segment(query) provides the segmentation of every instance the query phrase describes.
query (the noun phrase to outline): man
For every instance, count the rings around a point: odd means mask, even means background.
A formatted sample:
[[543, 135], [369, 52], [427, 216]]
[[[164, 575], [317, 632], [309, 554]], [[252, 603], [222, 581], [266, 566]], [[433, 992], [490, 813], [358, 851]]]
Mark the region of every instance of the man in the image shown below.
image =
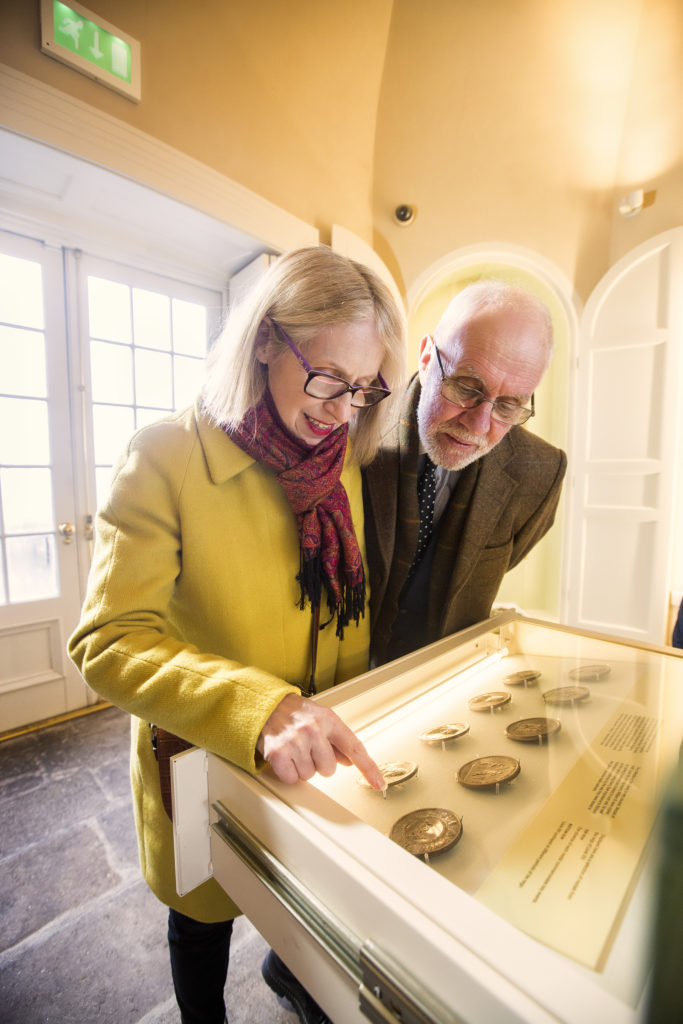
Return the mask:
[[672, 645], [677, 648], [683, 648], [683, 600], [680, 605], [676, 621], [673, 628]]
[[[420, 342], [418, 373], [408, 386], [400, 419], [379, 455], [364, 472], [366, 533], [371, 591], [372, 659], [376, 666], [488, 617], [504, 573], [520, 562], [552, 525], [566, 468], [566, 455], [522, 427], [534, 411], [534, 392], [550, 362], [552, 351], [552, 324], [546, 305], [524, 291], [500, 282], [481, 281], [466, 287], [453, 299], [433, 333]], [[433, 498], [433, 529], [420, 525], [418, 486]]]

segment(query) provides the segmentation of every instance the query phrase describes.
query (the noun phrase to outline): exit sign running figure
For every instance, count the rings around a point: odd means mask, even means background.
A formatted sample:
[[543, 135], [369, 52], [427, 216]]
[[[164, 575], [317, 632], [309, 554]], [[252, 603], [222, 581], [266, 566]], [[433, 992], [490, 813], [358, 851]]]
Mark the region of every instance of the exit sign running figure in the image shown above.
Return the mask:
[[42, 51], [135, 101], [140, 101], [140, 46], [139, 42], [87, 9], [74, 2], [67, 4], [54, 0], [41, 0], [41, 11]]

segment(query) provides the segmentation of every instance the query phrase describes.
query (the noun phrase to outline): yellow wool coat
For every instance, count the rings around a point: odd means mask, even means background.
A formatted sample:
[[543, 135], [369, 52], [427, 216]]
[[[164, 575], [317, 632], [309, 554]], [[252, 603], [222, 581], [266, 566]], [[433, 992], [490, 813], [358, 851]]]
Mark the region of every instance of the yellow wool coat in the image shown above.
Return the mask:
[[[272, 471], [253, 460], [195, 407], [142, 429], [132, 438], [115, 471], [111, 494], [97, 517], [95, 550], [81, 621], [68, 643], [69, 653], [92, 689], [132, 715], [131, 771], [141, 867], [150, 888], [165, 903], [200, 921], [217, 921], [233, 917], [238, 910], [212, 879], [181, 899], [175, 891], [172, 827], [161, 802], [158, 773], [148, 723], [152, 722], [226, 758], [247, 771], [257, 771], [256, 742], [267, 719], [287, 693], [298, 692], [310, 673], [310, 611], [298, 608], [299, 543], [295, 518]], [[367, 618], [346, 628], [343, 642], [337, 639], [333, 622], [319, 634], [317, 677], [319, 690], [367, 670], [370, 627]], [[342, 475], [365, 563], [360, 471], [347, 459]]]

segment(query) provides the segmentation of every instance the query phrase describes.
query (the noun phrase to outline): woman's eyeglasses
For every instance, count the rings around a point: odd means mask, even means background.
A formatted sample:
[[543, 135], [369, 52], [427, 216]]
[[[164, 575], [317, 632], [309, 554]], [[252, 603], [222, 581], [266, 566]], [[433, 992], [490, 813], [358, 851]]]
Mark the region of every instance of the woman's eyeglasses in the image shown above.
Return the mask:
[[391, 391], [379, 372], [377, 376], [380, 386], [364, 385], [354, 385], [339, 377], [322, 371], [314, 370], [284, 330], [275, 321], [271, 320], [276, 331], [287, 344], [308, 374], [303, 390], [307, 394], [312, 397], [323, 400], [332, 400], [340, 397], [347, 393], [351, 393], [350, 405], [359, 408], [366, 408], [377, 404], [390, 395]]

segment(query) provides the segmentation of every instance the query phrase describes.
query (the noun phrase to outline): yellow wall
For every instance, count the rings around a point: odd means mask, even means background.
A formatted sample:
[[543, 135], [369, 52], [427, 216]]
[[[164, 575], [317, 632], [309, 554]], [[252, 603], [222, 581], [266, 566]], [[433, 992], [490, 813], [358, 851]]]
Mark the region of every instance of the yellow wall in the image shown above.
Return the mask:
[[[114, 116], [189, 155], [317, 227], [326, 242], [335, 222], [371, 241], [406, 292], [424, 269], [455, 248], [494, 240], [528, 248], [557, 265], [584, 301], [612, 262], [645, 239], [683, 220], [683, 4], [678, 0], [336, 0], [221, 0], [190, 4], [176, 0], [89, 0], [87, 6], [142, 43], [142, 103], [136, 105], [40, 53], [39, 0], [5, 0], [0, 38], [0, 61]], [[642, 185], [651, 196], [641, 216], [626, 221], [615, 212], [620, 195]], [[396, 227], [391, 213], [402, 201], [416, 205], [418, 217], [409, 228]]]
[[331, 223], [339, 223], [372, 241], [371, 197], [377, 108], [392, 0], [211, 0], [189, 3], [178, 0], [86, 0], [87, 7], [139, 41], [142, 48], [142, 100], [138, 105], [41, 53], [40, 46], [39, 0], [6, 0], [2, 5], [0, 61], [123, 121], [189, 155], [320, 229], [322, 241], [328, 241]]
[[[453, 249], [494, 240], [527, 247], [559, 266], [584, 301], [613, 261], [642, 240], [683, 221], [683, 4], [676, 0], [479, 0], [475, 3], [446, 0], [421, 0], [395, 0], [379, 109], [374, 181], [375, 247], [401, 274], [406, 288], [429, 265]], [[615, 213], [620, 192], [642, 185], [657, 190], [656, 203], [628, 222]], [[391, 213], [399, 202], [415, 204], [418, 216], [409, 228], [396, 226]]]

